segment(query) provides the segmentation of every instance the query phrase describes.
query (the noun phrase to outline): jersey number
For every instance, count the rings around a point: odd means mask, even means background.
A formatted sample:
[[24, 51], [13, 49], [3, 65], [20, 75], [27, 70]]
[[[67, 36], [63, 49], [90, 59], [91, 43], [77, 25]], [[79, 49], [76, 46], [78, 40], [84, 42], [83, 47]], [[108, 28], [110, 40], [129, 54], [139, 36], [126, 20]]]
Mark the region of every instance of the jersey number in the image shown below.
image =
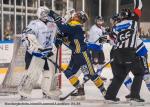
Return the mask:
[[122, 42], [130, 38], [133, 34], [134, 30], [130, 29], [126, 29], [128, 30], [125, 30], [121, 32], [119, 32], [118, 37], [118, 42]]

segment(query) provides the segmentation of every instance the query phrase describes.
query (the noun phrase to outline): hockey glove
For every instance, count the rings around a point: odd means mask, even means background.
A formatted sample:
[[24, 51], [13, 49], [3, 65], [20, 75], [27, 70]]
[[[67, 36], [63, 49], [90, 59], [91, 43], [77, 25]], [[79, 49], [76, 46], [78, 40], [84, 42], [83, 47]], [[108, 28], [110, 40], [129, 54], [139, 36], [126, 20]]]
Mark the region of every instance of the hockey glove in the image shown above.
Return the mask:
[[61, 38], [56, 38], [55, 43], [56, 48], [57, 48], [61, 47], [62, 43], [63, 43]]
[[48, 15], [53, 18], [55, 22], [61, 22], [62, 19], [61, 16], [56, 13], [52, 10], [51, 9]]
[[103, 43], [107, 42], [107, 37], [103, 37], [99, 39], [99, 43]]
[[33, 51], [32, 54], [33, 55], [40, 58], [44, 58], [51, 57], [53, 55], [53, 51], [52, 53], [51, 49], [39, 49], [39, 51], [35, 52], [37, 51]]
[[87, 45], [88, 49], [94, 51], [98, 51], [98, 52], [102, 51], [102, 45], [98, 45], [93, 43], [88, 43]]

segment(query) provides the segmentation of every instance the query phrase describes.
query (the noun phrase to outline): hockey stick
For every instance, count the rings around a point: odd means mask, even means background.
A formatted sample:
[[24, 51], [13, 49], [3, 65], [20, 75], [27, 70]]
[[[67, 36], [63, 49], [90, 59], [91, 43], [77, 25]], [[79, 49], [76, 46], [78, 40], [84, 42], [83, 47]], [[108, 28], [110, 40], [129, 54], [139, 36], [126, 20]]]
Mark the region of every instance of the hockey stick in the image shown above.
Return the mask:
[[106, 34], [105, 36], [101, 36], [95, 41], [94, 42], [94, 43], [98, 42], [101, 38], [107, 37]]
[[57, 72], [57, 68], [56, 64], [58, 63], [58, 54], [59, 48], [57, 48], [56, 56], [56, 60], [55, 69], [55, 75]]
[[[63, 100], [67, 99], [70, 95], [78, 89], [79, 88], [76, 88], [73, 90], [65, 96], [60, 98], [59, 99], [59, 100]], [[106, 66], [112, 62], [113, 62], [113, 59], [111, 59], [111, 60], [103, 65], [100, 70], [101, 70], [106, 67]], [[89, 79], [85, 80], [81, 85], [81, 86], [85, 84], [88, 80], [91, 80]], [[96, 73], [98, 73], [97, 71]]]
[[[55, 87], [56, 90], [58, 87], [57, 86], [59, 84], [57, 80], [59, 75], [62, 73], [59, 73], [59, 70], [57, 69], [57, 65], [59, 66], [59, 64], [58, 64], [58, 53], [59, 53], [59, 48], [57, 48], [57, 50], [56, 50], [56, 59], [55, 59], [56, 64], [54, 65], [55, 66], [55, 75], [54, 75], [54, 82], [53, 82], [53, 86]], [[57, 64], [57, 65], [56, 65]], [[58, 70], [58, 71], [57, 70]]]
[[65, 70], [60, 67], [62, 66], [60, 66], [55, 62], [49, 58], [45, 58], [48, 60], [53, 64], [55, 65], [55, 67], [61, 71], [63, 71]]

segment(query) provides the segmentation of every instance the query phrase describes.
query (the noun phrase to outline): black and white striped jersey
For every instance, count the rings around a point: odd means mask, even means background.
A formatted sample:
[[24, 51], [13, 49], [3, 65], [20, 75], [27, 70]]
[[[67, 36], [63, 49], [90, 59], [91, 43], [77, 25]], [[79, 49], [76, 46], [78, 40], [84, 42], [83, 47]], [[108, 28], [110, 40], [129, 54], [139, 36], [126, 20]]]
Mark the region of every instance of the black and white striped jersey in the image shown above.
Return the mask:
[[116, 24], [113, 28], [113, 33], [115, 34], [116, 42], [115, 40], [116, 44], [116, 48], [135, 48], [136, 44], [135, 46], [136, 42], [136, 38], [138, 27], [138, 22], [133, 20], [124, 20]]
[[138, 22], [139, 18], [141, 15], [142, 4], [141, 0], [134, 0], [135, 8], [130, 17], [119, 22], [114, 26], [113, 27], [112, 29], [113, 33], [112, 33], [115, 39], [115, 41], [116, 49], [127, 48], [136, 48], [137, 37], [138, 27]]

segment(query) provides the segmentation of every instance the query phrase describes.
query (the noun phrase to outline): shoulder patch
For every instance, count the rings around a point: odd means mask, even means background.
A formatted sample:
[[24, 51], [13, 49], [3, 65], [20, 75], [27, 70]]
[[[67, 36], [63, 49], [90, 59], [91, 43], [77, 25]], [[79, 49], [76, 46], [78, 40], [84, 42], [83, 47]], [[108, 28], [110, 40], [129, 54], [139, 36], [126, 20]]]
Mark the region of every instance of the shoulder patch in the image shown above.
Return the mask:
[[114, 27], [114, 28], [116, 31], [120, 31], [128, 29], [131, 25], [130, 23], [126, 23], [126, 24], [119, 25]]

